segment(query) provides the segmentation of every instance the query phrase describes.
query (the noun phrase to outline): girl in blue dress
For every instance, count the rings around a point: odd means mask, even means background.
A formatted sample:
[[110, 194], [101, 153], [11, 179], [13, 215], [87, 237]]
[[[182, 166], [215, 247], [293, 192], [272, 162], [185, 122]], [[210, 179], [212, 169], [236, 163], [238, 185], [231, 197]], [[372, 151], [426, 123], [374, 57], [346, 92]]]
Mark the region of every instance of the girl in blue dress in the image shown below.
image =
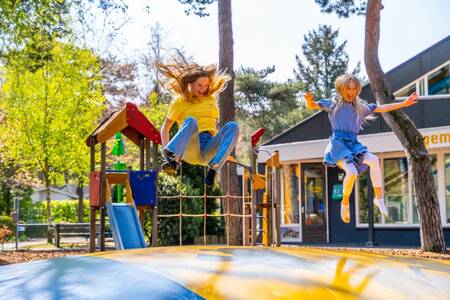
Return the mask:
[[370, 167], [370, 176], [375, 194], [374, 203], [379, 209], [381, 213], [387, 217], [388, 213], [384, 203], [382, 187], [382, 179], [379, 158], [372, 153], [368, 152], [367, 148], [358, 141], [357, 135], [365, 124], [370, 120], [374, 119], [373, 112], [383, 113], [410, 106], [417, 102], [417, 97], [416, 93], [411, 94], [407, 99], [402, 102], [379, 105], [372, 103], [368, 103], [358, 97], [361, 90], [361, 82], [353, 75], [345, 74], [338, 77], [335, 82], [335, 86], [337, 95], [334, 99], [324, 99], [314, 102], [313, 95], [309, 92], [304, 95], [308, 108], [313, 109], [320, 109], [327, 112], [333, 132], [324, 155], [324, 164], [331, 167], [337, 166], [344, 170], [346, 174], [344, 178], [343, 187], [343, 198], [341, 202], [341, 219], [346, 223], [350, 222], [349, 200], [357, 175], [364, 171], [367, 167]]

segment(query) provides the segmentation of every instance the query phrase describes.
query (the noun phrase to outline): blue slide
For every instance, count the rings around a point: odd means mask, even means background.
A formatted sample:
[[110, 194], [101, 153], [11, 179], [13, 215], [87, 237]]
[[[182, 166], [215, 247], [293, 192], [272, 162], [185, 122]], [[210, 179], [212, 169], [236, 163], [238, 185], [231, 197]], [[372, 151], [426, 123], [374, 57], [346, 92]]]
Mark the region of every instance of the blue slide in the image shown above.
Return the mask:
[[140, 224], [136, 208], [127, 203], [111, 203], [109, 200], [106, 205], [112, 232], [116, 247], [119, 250], [137, 248], [145, 248], [146, 246], [143, 231]]

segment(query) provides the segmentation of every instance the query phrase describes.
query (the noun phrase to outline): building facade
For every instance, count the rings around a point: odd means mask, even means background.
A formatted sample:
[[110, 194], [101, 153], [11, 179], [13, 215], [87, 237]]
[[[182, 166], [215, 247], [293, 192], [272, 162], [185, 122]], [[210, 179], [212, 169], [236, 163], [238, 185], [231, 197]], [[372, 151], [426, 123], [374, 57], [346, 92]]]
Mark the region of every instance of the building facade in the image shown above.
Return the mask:
[[[267, 157], [267, 152], [279, 151], [282, 165], [282, 211], [281, 215], [282, 243], [301, 243], [364, 244], [368, 239], [367, 197], [369, 182], [367, 172], [359, 176], [351, 197], [351, 224], [344, 224], [340, 218], [340, 205], [342, 185], [344, 173], [337, 168], [328, 168], [321, 163], [331, 130], [327, 114], [323, 112], [319, 112], [282, 133], [263, 145], [258, 159], [262, 163]], [[386, 73], [387, 79], [397, 99], [401, 99], [415, 91], [420, 95], [422, 100], [415, 105], [404, 110], [420, 130], [428, 148], [439, 199], [441, 218], [447, 244], [450, 244], [450, 35], [439, 42]], [[359, 139], [369, 150], [380, 158], [385, 199], [389, 214], [388, 218], [381, 216], [375, 207], [375, 242], [380, 245], [411, 246], [419, 246], [420, 242], [417, 210], [415, 206], [415, 197], [405, 150], [379, 114], [360, 134]], [[362, 88], [361, 97], [369, 102], [375, 102], [369, 84]]]

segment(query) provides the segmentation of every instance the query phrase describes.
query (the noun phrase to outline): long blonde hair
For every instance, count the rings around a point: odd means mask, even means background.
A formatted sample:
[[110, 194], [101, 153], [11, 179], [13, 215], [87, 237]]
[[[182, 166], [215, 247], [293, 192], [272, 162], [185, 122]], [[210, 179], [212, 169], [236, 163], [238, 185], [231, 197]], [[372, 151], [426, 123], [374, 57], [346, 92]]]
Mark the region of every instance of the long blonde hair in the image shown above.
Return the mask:
[[228, 81], [232, 78], [223, 71], [222, 72], [218, 71], [216, 65], [212, 64], [205, 66], [201, 66], [195, 63], [189, 63], [182, 54], [178, 53], [178, 55], [172, 58], [170, 62], [166, 64], [159, 61], [155, 62], [155, 66], [164, 77], [166, 82], [164, 84], [167, 89], [180, 96], [184, 97], [186, 101], [193, 103], [197, 102], [198, 98], [193, 96], [188, 86], [201, 77], [207, 77], [210, 82], [209, 86], [205, 94], [207, 96], [218, 94], [225, 89]]
[[372, 115], [367, 115], [368, 109], [369, 111], [368, 103], [364, 100], [359, 97], [362, 88], [360, 80], [355, 76], [351, 74], [343, 74], [336, 78], [335, 83], [336, 95], [335, 102], [336, 100], [336, 105], [334, 109], [335, 113], [340, 107], [346, 103], [342, 96], [344, 89], [352, 82], [355, 84], [358, 91], [356, 96], [352, 103], [353, 103], [354, 107], [359, 119], [363, 119], [362, 125], [364, 125], [373, 120], [377, 118]]

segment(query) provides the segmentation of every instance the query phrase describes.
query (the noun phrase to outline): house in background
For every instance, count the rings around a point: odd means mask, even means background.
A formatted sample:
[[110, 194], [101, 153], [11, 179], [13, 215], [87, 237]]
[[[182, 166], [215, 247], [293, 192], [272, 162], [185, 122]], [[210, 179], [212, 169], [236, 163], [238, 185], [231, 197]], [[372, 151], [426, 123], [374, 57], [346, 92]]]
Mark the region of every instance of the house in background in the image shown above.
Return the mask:
[[[60, 188], [58, 187], [50, 187], [50, 196], [51, 200], [78, 200], [77, 185], [66, 185]], [[47, 189], [44, 187], [38, 187], [33, 189], [32, 200], [33, 203], [41, 201], [45, 201], [47, 198]], [[88, 186], [83, 189], [83, 195], [84, 199], [89, 199], [89, 195]]]
[[[281, 209], [282, 243], [301, 243], [362, 244], [368, 240], [367, 221], [367, 188], [369, 183], [366, 172], [358, 178], [351, 200], [351, 224], [344, 224], [340, 218], [340, 203], [341, 197], [338, 192], [344, 176], [344, 172], [336, 168], [328, 168], [321, 163], [331, 130], [327, 114], [323, 112], [319, 112], [263, 144], [261, 148], [269, 152], [279, 150], [282, 167], [282, 205]], [[450, 36], [444, 39], [386, 73], [387, 79], [396, 97], [404, 97], [415, 91], [425, 99], [413, 106], [404, 110], [417, 126], [424, 137], [428, 148], [439, 199], [441, 217], [446, 243], [450, 244]], [[370, 123], [359, 136], [360, 141], [380, 158], [382, 168], [385, 200], [389, 213], [389, 218], [382, 218], [375, 207], [375, 240], [379, 245], [420, 246], [418, 218], [413, 189], [405, 151], [395, 135], [379, 115], [376, 120]], [[369, 102], [375, 101], [368, 84], [362, 88], [361, 97]], [[259, 162], [264, 162], [267, 157], [266, 151], [259, 151]]]

